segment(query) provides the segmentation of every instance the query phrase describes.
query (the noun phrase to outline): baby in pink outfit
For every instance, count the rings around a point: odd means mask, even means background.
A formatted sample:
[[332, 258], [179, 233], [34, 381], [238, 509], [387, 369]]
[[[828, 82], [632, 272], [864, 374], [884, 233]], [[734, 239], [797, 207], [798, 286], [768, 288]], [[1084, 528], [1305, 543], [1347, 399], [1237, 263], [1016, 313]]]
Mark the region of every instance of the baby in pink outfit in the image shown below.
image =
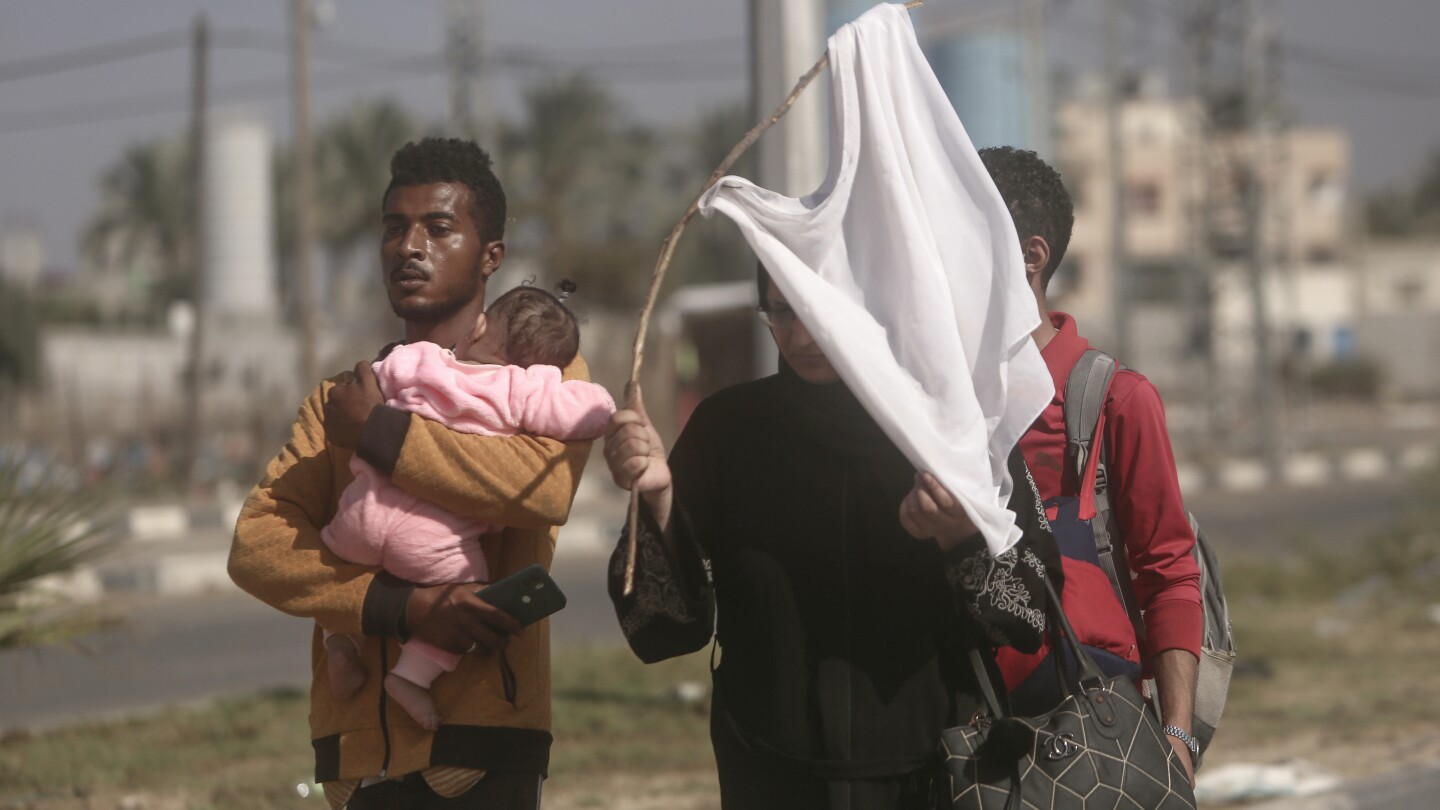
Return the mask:
[[[427, 342], [398, 346], [373, 366], [387, 404], [445, 424], [454, 430], [485, 435], [536, 434], [567, 441], [599, 438], [616, 406], [603, 386], [583, 381], [562, 381], [560, 370], [578, 354], [579, 332], [575, 318], [558, 298], [536, 287], [522, 286], [500, 296], [479, 318], [469, 337], [452, 351]], [[504, 527], [449, 512], [394, 486], [381, 472], [354, 456], [349, 465], [356, 478], [341, 494], [336, 515], [320, 535], [330, 549], [348, 561], [379, 566], [402, 579], [421, 585], [489, 581], [489, 572], [479, 538]], [[421, 727], [434, 731], [441, 722], [428, 690], [435, 677], [456, 667], [460, 657], [416, 639], [403, 644], [400, 656], [385, 681], [385, 689]], [[354, 638], [326, 632], [325, 639], [332, 689], [340, 697], [356, 693], [367, 678]]]

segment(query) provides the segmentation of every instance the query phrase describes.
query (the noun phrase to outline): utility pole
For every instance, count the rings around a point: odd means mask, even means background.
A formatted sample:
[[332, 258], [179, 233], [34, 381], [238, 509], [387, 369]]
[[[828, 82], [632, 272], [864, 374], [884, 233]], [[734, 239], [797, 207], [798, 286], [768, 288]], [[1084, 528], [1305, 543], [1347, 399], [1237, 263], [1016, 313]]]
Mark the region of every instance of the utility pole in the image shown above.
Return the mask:
[[454, 135], [476, 139], [494, 157], [497, 140], [486, 84], [483, 78], [483, 0], [447, 0], [446, 58], [450, 89], [449, 110], [449, 125]]
[[1107, 125], [1107, 145], [1111, 209], [1109, 240], [1111, 263], [1111, 295], [1114, 353], [1122, 359], [1129, 356], [1130, 340], [1130, 283], [1126, 239], [1126, 186], [1123, 159], [1122, 106], [1124, 102], [1122, 83], [1121, 34], [1122, 0], [1105, 0], [1105, 94]]
[[[751, 94], [752, 118], [758, 121], [782, 101], [798, 79], [822, 54], [825, 49], [823, 0], [751, 0]], [[757, 182], [764, 187], [792, 196], [805, 194], [815, 190], [824, 178], [827, 137], [824, 93], [808, 93], [801, 96], [783, 119], [755, 144]]]
[[1267, 221], [1270, 210], [1266, 187], [1269, 171], [1267, 160], [1271, 135], [1272, 102], [1267, 55], [1274, 35], [1270, 0], [1246, 0], [1244, 8], [1246, 17], [1244, 50], [1245, 60], [1245, 120], [1249, 143], [1246, 200], [1249, 244], [1248, 269], [1252, 315], [1254, 367], [1254, 400], [1256, 415], [1257, 443], [1262, 462], [1272, 483], [1280, 480], [1281, 468], [1277, 410], [1272, 375], [1273, 369], [1266, 284], [1269, 267], [1269, 251]]
[[292, 0], [292, 91], [294, 126], [295, 253], [294, 257], [301, 337], [300, 356], [301, 391], [307, 391], [319, 381], [317, 341], [318, 337], [315, 280], [312, 258], [315, 245], [313, 207], [314, 198], [313, 151], [310, 114], [309, 53], [310, 26], [312, 18], [309, 0]]
[[[825, 48], [823, 0], [750, 0], [751, 96], [752, 120], [759, 121], [782, 101], [798, 79], [813, 65]], [[825, 177], [827, 135], [825, 93], [812, 91], [801, 96], [783, 119], [754, 144], [758, 185], [795, 197], [815, 190]], [[775, 372], [777, 356], [768, 334], [757, 322], [755, 368], [757, 377]]]
[[[1191, 390], [1204, 409], [1200, 436], [1220, 437], [1218, 377], [1216, 362], [1216, 339], [1213, 307], [1215, 270], [1211, 242], [1214, 231], [1212, 173], [1214, 167], [1213, 132], [1210, 109], [1214, 93], [1214, 53], [1219, 16], [1218, 0], [1200, 0], [1189, 15], [1181, 18], [1181, 40], [1186, 46], [1185, 77], [1186, 97], [1191, 107], [1188, 169], [1185, 174], [1188, 184], [1186, 196], [1190, 257], [1182, 290], [1189, 330], [1187, 345], [1192, 361], [1197, 358], [1202, 368], [1199, 391]], [[1215, 441], [1193, 441], [1207, 484], [1214, 484], [1218, 472]]]
[[183, 472], [187, 493], [195, 483], [204, 418], [202, 381], [205, 365], [205, 341], [207, 326], [207, 274], [205, 264], [206, 212], [205, 153], [207, 114], [208, 56], [209, 39], [207, 18], [201, 12], [194, 22], [192, 46], [192, 97], [190, 145], [190, 159], [192, 262], [191, 296], [193, 317], [188, 340], [188, 355], [184, 379], [184, 395]]
[[1047, 159], [1052, 158], [1052, 129], [1049, 111], [1049, 88], [1047, 51], [1045, 39], [1045, 0], [1025, 0], [1021, 13], [1023, 17], [1022, 27], [1026, 54], [1024, 61], [1025, 80], [1028, 98], [1027, 111], [1029, 134], [1032, 148]]
[[1293, 328], [1300, 323], [1296, 310], [1299, 300], [1296, 264], [1293, 184], [1289, 182], [1292, 170], [1291, 117], [1284, 104], [1283, 43], [1273, 27], [1264, 55], [1267, 90], [1271, 112], [1271, 154], [1267, 161], [1275, 181], [1275, 192], [1271, 197], [1275, 274], [1280, 281], [1281, 322], [1285, 336], [1280, 351], [1290, 374], [1283, 376], [1277, 399], [1280, 438], [1285, 439], [1280, 451], [1282, 459], [1290, 450], [1290, 438], [1297, 418], [1303, 418], [1308, 386], [1305, 347], [1297, 344], [1298, 335]]

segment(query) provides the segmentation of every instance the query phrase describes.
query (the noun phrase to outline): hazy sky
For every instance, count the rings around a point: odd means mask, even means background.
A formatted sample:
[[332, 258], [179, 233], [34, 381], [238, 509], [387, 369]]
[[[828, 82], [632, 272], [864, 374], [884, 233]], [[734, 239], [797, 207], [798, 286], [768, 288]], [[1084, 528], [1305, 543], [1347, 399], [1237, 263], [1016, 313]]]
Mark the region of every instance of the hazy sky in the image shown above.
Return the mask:
[[[0, 224], [16, 218], [41, 224], [52, 264], [70, 264], [75, 240], [98, 203], [97, 176], [130, 143], [175, 134], [186, 127], [189, 76], [188, 28], [203, 9], [223, 46], [215, 49], [211, 68], [217, 108], [240, 107], [274, 122], [279, 139], [288, 138], [288, 0], [45, 0], [0, 0]], [[1286, 66], [1286, 84], [1303, 123], [1342, 126], [1353, 135], [1354, 185], [1366, 190], [1411, 175], [1422, 156], [1440, 141], [1440, 60], [1433, 42], [1440, 31], [1440, 3], [1433, 0], [1280, 0], [1281, 34], [1292, 47]], [[486, 4], [487, 46], [497, 54], [526, 56], [560, 68], [588, 66], [635, 113], [655, 122], [684, 122], [703, 110], [746, 95], [746, 0], [492, 0]], [[317, 119], [361, 96], [393, 95], [422, 118], [443, 118], [447, 91], [443, 72], [412, 65], [411, 71], [364, 69], [356, 64], [435, 54], [443, 47], [443, 0], [333, 0], [334, 20], [317, 32], [313, 63]], [[1051, 67], [1094, 65], [1101, 33], [1099, 0], [1052, 0], [1048, 5]], [[1135, 11], [1126, 38], [1129, 58], [1140, 64], [1166, 66], [1176, 51], [1172, 0], [1132, 0]], [[110, 44], [155, 53], [95, 67], [55, 72], [56, 64], [35, 59]], [[999, 6], [999, 0], [930, 0], [916, 24]], [[511, 67], [493, 73], [493, 93], [502, 110], [513, 110], [519, 83], [540, 73]]]

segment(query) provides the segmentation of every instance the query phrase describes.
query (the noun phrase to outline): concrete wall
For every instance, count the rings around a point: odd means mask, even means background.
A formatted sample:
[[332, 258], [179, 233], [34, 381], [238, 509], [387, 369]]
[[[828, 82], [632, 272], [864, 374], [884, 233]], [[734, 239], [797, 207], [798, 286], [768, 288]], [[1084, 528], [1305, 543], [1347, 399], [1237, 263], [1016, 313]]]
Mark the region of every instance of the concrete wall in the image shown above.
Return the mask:
[[[35, 412], [33, 430], [73, 429], [76, 424], [93, 433], [125, 433], [177, 426], [182, 416], [183, 372], [188, 356], [184, 340], [164, 332], [130, 333], [72, 330], [48, 330], [42, 334], [43, 388], [39, 399], [47, 407]], [[202, 370], [204, 407], [208, 422], [217, 427], [249, 424], [258, 409], [267, 413], [283, 412], [288, 422], [305, 393], [298, 378], [298, 357], [294, 337], [287, 331], [215, 331], [209, 341], [209, 359]]]
[[1355, 326], [1356, 353], [1378, 363], [1382, 371], [1384, 388], [1390, 396], [1407, 399], [1440, 398], [1440, 311], [1379, 315], [1360, 317]]

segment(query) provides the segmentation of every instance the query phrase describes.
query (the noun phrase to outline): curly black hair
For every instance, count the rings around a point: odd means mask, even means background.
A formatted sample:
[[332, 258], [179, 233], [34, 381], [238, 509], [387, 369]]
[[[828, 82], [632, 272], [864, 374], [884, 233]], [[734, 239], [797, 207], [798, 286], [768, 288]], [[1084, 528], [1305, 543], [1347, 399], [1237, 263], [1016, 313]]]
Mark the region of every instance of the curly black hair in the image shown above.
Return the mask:
[[475, 201], [473, 213], [483, 241], [490, 242], [503, 238], [507, 211], [504, 191], [493, 171], [491, 156], [471, 140], [427, 137], [417, 142], [409, 142], [396, 151], [390, 163], [391, 180], [382, 197], [382, 207], [391, 190], [399, 186], [424, 185], [435, 183], [462, 183], [470, 188]]
[[[485, 315], [504, 318], [505, 337], [504, 352], [509, 363], [527, 368], [535, 364], [553, 365], [564, 369], [578, 354], [580, 336], [578, 320], [558, 297], [538, 287], [522, 285], [505, 293], [490, 304]], [[567, 295], [575, 289], [574, 282], [561, 281], [560, 289]]]
[[1013, 219], [1019, 237], [1022, 241], [1032, 236], [1041, 236], [1050, 247], [1050, 259], [1041, 274], [1042, 287], [1047, 287], [1066, 251], [1071, 237], [1074, 219], [1073, 201], [1058, 172], [1032, 151], [1005, 146], [980, 149], [979, 155], [1000, 193]]

